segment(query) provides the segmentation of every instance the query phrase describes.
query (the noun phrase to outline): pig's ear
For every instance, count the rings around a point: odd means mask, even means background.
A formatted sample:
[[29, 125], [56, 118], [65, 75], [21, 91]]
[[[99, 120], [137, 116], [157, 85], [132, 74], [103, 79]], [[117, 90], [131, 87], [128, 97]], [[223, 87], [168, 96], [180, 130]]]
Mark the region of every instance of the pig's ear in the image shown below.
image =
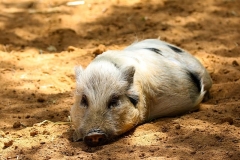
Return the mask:
[[82, 140], [83, 140], [82, 134], [80, 134], [76, 129], [73, 134], [73, 141], [76, 142]]
[[75, 69], [75, 77], [78, 84], [80, 81], [80, 79], [84, 70], [82, 67], [83, 66], [76, 66]]
[[134, 79], [135, 70], [134, 66], [129, 66], [124, 68], [123, 67], [122, 72], [125, 78], [129, 83], [130, 84], [132, 84]]

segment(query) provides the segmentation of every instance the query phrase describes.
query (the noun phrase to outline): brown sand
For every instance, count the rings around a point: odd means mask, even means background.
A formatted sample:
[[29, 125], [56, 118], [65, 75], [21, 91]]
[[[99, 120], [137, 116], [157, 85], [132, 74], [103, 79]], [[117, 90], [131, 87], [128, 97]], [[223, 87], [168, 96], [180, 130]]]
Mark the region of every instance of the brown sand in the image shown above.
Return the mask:
[[[66, 0], [44, 0], [40, 1], [32, 0], [0, 0], [0, 114], [0, 159], [34, 159], [39, 160], [46, 159], [138, 159], [161, 160], [180, 159], [185, 160], [189, 159], [206, 160], [240, 160], [240, 154], [240, 38], [240, 0], [135, 0], [131, 1], [117, 0], [86, 0], [84, 5], [74, 6], [66, 6]], [[68, 119], [70, 107], [73, 103], [73, 99], [75, 84], [73, 68], [77, 65], [87, 66], [95, 55], [109, 49], [121, 49], [139, 39], [158, 38], [177, 45], [187, 50], [199, 59], [211, 74], [214, 84], [210, 91], [211, 97], [208, 101], [201, 104], [199, 111], [178, 117], [157, 119], [153, 122], [142, 125], [124, 135], [113, 143], [91, 149], [81, 142], [71, 142], [72, 129]]]

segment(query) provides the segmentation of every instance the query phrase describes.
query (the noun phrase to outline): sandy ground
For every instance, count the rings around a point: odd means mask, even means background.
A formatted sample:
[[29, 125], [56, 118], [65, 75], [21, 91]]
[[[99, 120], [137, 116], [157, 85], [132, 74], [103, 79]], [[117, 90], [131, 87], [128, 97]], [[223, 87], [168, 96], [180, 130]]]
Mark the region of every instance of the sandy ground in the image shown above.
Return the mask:
[[[35, 159], [39, 160], [56, 159], [114, 159], [185, 160], [189, 159], [206, 160], [240, 160], [240, 36], [240, 0], [234, 0], [141, 0], [126, 1], [120, 0], [86, 0], [85, 4], [76, 6], [67, 6], [65, 0], [0, 0], [0, 120], [0, 159]], [[177, 117], [160, 119], [140, 126], [111, 143], [103, 146], [92, 148], [88, 147], [82, 142], [72, 142], [72, 129], [68, 119], [70, 107], [73, 103], [75, 84], [73, 67], [77, 65], [87, 66], [95, 55], [109, 49], [121, 49], [137, 40], [141, 40], [147, 38], [158, 38], [177, 45], [187, 50], [199, 59], [211, 74], [214, 83], [210, 92], [211, 98], [200, 105], [200, 110], [196, 112]]]

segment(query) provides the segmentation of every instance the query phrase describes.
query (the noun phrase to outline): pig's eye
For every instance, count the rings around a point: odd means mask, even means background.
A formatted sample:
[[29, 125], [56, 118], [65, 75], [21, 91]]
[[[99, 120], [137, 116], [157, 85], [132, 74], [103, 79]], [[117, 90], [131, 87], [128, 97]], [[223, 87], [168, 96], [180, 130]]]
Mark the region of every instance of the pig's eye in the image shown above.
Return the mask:
[[87, 95], [83, 95], [81, 101], [81, 106], [86, 107], [88, 107], [88, 100], [86, 96]]
[[120, 97], [118, 96], [112, 96], [108, 103], [108, 108], [111, 109], [111, 108], [119, 106], [120, 102]]

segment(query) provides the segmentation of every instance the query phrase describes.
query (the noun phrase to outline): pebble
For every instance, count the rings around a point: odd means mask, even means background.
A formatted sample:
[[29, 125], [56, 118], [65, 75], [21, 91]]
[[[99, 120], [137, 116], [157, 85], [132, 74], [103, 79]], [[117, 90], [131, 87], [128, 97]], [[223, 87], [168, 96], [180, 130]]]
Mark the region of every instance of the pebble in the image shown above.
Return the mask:
[[232, 64], [234, 67], [239, 66], [238, 62], [235, 60], [232, 62]]
[[56, 52], [57, 50], [58, 49], [54, 46], [51, 45], [47, 47], [47, 50], [50, 52]]
[[163, 133], [168, 132], [168, 128], [166, 127], [162, 127], [162, 130], [161, 130]]
[[72, 52], [76, 50], [76, 48], [72, 46], [68, 46], [67, 50], [68, 52]]
[[4, 148], [7, 148], [13, 145], [13, 140], [11, 140], [7, 142], [4, 142]]
[[233, 118], [229, 117], [227, 117], [222, 119], [221, 120], [222, 123], [228, 122], [231, 126], [233, 123]]
[[180, 129], [181, 127], [178, 123], [175, 127], [176, 129]]
[[50, 135], [50, 132], [45, 130], [41, 133], [44, 135]]
[[13, 125], [13, 128], [20, 128], [21, 127], [21, 123], [18, 121], [19, 122], [15, 122]]
[[106, 46], [102, 44], [100, 44], [92, 53], [95, 57], [100, 54], [101, 54], [106, 51]]
[[42, 145], [46, 143], [47, 142], [40, 142], [41, 145], [42, 143]]
[[45, 99], [40, 97], [40, 98], [37, 99], [37, 102], [43, 103], [44, 101], [45, 103]]
[[30, 136], [34, 137], [35, 136], [38, 134], [38, 131], [34, 130], [30, 132]]

